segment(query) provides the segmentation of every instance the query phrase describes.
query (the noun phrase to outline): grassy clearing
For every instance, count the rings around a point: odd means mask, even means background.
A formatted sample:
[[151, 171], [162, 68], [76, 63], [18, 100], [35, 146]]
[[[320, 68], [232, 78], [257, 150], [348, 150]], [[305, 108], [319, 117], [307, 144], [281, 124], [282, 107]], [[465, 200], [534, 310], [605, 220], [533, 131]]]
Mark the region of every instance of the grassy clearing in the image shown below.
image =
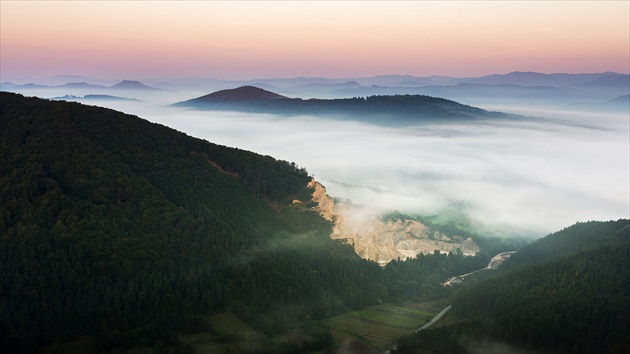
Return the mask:
[[[448, 301], [442, 300], [430, 302], [400, 305], [394, 304], [384, 304], [372, 306], [359, 311], [353, 311], [319, 321], [319, 325], [329, 330], [333, 337], [333, 348], [337, 354], [360, 354], [380, 353], [394, 344], [397, 339], [404, 335], [409, 334], [429, 321], [443, 308], [448, 305]], [[191, 344], [199, 354], [215, 354], [231, 352], [248, 352], [265, 349], [269, 344], [290, 341], [300, 345], [304, 340], [314, 339], [309, 335], [295, 328], [279, 336], [270, 337], [256, 331], [230, 312], [224, 312], [207, 318], [207, 322], [212, 326], [213, 331], [184, 335], [179, 338], [183, 344]]]
[[365, 345], [376, 351], [384, 350], [392, 346], [398, 338], [411, 332], [428, 322], [444, 307], [448, 304], [445, 300], [424, 303], [399, 305], [390, 304], [375, 305], [359, 311], [350, 312], [320, 321], [321, 325], [331, 330], [337, 353], [362, 353], [366, 351]]

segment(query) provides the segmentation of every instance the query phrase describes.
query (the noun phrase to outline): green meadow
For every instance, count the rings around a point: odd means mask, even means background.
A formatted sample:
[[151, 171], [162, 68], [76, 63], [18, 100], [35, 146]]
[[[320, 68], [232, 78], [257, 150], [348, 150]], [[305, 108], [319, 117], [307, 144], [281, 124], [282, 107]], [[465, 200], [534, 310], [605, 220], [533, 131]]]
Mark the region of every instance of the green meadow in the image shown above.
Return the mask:
[[448, 305], [448, 301], [437, 301], [413, 304], [384, 304], [372, 306], [359, 311], [353, 311], [320, 321], [321, 325], [330, 330], [333, 336], [334, 349], [338, 354], [349, 353], [356, 353], [381, 352], [394, 345], [397, 339], [404, 335], [409, 334], [429, 321], [443, 308]]
[[[414, 331], [429, 321], [443, 308], [448, 305], [448, 301], [442, 300], [422, 303], [398, 304], [382, 304], [369, 307], [359, 311], [353, 311], [315, 322], [320, 326], [330, 331], [333, 339], [332, 349], [339, 354], [355, 354], [380, 353], [393, 346], [397, 339]], [[304, 340], [312, 340], [311, 336], [297, 328], [289, 330], [281, 336], [270, 337], [249, 326], [230, 312], [224, 312], [206, 318], [212, 329], [211, 331], [183, 335], [179, 338], [182, 344], [189, 345], [193, 347], [198, 354], [206, 354], [263, 351], [272, 345], [285, 342], [300, 344]]]

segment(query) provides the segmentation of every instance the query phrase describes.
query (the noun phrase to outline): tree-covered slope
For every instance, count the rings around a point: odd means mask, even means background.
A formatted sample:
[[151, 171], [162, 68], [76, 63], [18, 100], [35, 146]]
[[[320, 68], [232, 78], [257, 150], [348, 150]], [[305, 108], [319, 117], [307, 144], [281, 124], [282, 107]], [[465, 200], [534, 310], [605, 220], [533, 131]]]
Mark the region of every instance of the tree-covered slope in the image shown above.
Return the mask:
[[630, 277], [630, 231], [629, 220], [618, 221], [580, 223], [544, 238], [523, 249], [519, 259], [513, 261], [518, 264], [510, 269], [507, 261], [502, 275], [461, 291], [454, 298], [452, 312], [465, 321], [458, 324], [420, 332], [401, 340], [399, 353], [474, 352], [502, 348], [506, 350], [518, 348], [558, 353], [626, 353], [630, 348], [630, 285], [628, 281]]
[[598, 221], [580, 222], [537, 240], [524, 247], [511, 257], [509, 262], [506, 262], [502, 270], [504, 272], [542, 265], [546, 263], [550, 263], [587, 250], [600, 246], [610, 244], [622, 244], [628, 241], [630, 234], [630, 225], [627, 219], [622, 220], [603, 222]]
[[288, 205], [293, 198], [309, 199], [306, 171], [286, 162], [244, 151], [215, 145], [138, 118], [102, 108], [30, 98], [4, 92], [0, 94], [0, 242], [0, 346], [4, 352], [29, 351], [56, 338], [65, 340], [81, 334], [98, 336], [101, 348], [129, 345], [143, 339], [168, 341], [169, 334], [202, 326], [200, 315], [227, 309], [271, 332], [305, 316], [326, 316], [354, 306], [359, 307], [376, 301], [376, 288], [381, 271], [377, 265], [358, 258], [349, 247], [333, 242], [328, 236], [332, 226], [307, 208]]

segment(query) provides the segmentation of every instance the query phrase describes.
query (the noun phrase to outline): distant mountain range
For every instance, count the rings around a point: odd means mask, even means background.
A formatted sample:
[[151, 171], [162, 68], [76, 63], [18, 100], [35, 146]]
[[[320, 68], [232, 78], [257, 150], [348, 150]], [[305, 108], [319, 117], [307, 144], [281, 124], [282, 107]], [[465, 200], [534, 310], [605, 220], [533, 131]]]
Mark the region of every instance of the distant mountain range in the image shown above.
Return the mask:
[[[551, 74], [515, 71], [505, 74], [495, 74], [478, 77], [421, 76], [403, 75], [381, 75], [369, 77], [351, 78], [298, 77], [290, 78], [275, 78], [244, 80], [223, 80], [199, 77], [164, 80], [157, 85], [171, 88], [223, 86], [223, 88], [232, 88], [251, 85], [283, 93], [288, 90], [307, 94], [313, 91], [324, 93], [342, 89], [357, 89], [375, 87], [399, 88], [422, 87], [447, 87], [462, 84], [503, 85], [565, 87], [581, 88], [590, 87], [615, 86], [627, 89], [630, 85], [630, 75], [621, 73], [611, 72], [575, 74], [556, 73]], [[112, 86], [96, 85], [88, 82], [103, 82], [104, 80], [73, 75], [60, 75], [37, 83], [33, 82], [20, 84], [5, 81], [0, 84], [3, 88], [16, 87], [47, 87], [51, 88], [80, 85], [90, 85], [98, 87], [104, 87], [134, 89], [151, 89], [156, 87], [147, 86], [138, 81], [124, 80]]]
[[431, 76], [422, 77], [409, 75], [381, 75], [372, 77], [331, 79], [327, 78], [304, 78], [260, 79], [233, 82], [244, 85], [263, 82], [281, 88], [293, 88], [310, 84], [327, 85], [333, 86], [342, 84], [355, 83], [365, 87], [377, 86], [400, 87], [447, 86], [464, 83], [492, 85], [507, 84], [526, 86], [549, 86], [560, 87], [593, 83], [603, 84], [608, 80], [618, 80], [628, 85], [629, 75], [620, 73], [612, 72], [577, 74], [566, 74], [562, 73], [548, 74], [533, 72], [524, 72], [517, 71], [505, 74], [495, 74], [479, 77], [465, 77]]
[[[16, 79], [20, 84], [9, 82], [0, 82], [0, 90], [28, 94], [50, 90], [59, 93], [77, 95], [79, 90], [94, 90], [94, 93], [106, 93], [119, 90], [150, 93], [159, 91], [202, 93], [236, 88], [244, 86], [254, 86], [286, 96], [304, 98], [346, 98], [382, 95], [422, 95], [433, 96], [477, 106], [515, 105], [528, 106], [535, 105], [540, 108], [566, 109], [575, 104], [609, 101], [617, 97], [630, 94], [630, 74], [611, 72], [575, 74], [556, 73], [552, 74], [516, 71], [505, 74], [496, 74], [478, 77], [421, 76], [403, 75], [383, 75], [368, 77], [330, 78], [314, 77], [274, 78], [243, 80], [224, 80], [196, 77], [161, 80], [150, 86], [137, 81], [124, 80], [114, 85], [104, 85], [107, 80], [68, 75], [57, 76], [38, 82], [28, 82], [29, 79]], [[603, 109], [608, 110], [612, 108], [602, 105]]]
[[161, 89], [148, 86], [138, 81], [124, 80], [112, 86], [97, 85], [84, 82], [71, 82], [59, 85], [43, 85], [31, 83], [23, 84], [21, 85], [10, 82], [4, 82], [0, 83], [0, 89], [10, 91], [25, 89], [96, 89], [101, 90], [105, 89], [122, 90], [133, 90], [156, 91], [160, 91]]
[[423, 94], [479, 104], [488, 104], [535, 103], [542, 106], [559, 107], [578, 102], [588, 102], [594, 99], [607, 100], [620, 96], [630, 94], [630, 76], [626, 74], [613, 73], [589, 74], [550, 74], [516, 72], [504, 75], [492, 75], [479, 78], [445, 80], [441, 83], [433, 83], [425, 78], [421, 78], [390, 83], [386, 85], [374, 85], [357, 88], [330, 90], [327, 94], [331, 97], [346, 97], [389, 94]]
[[222, 90], [196, 98], [174, 104], [174, 106], [210, 110], [225, 110], [286, 115], [324, 115], [331, 118], [337, 118], [366, 121], [386, 125], [405, 125], [438, 120], [461, 120], [507, 118], [515, 118], [516, 116], [495, 112], [491, 112], [445, 99], [421, 95], [398, 95], [376, 96], [335, 99], [311, 99], [291, 98], [253, 86], [244, 86], [234, 89]]
[[591, 102], [575, 103], [567, 106], [567, 108], [571, 109], [591, 111], [607, 111], [623, 113], [630, 113], [630, 95], [623, 95], [610, 100], [603, 101], [597, 102]]
[[110, 95], [92, 94], [82, 96], [68, 95], [51, 98], [54, 100], [79, 101], [84, 100], [98, 100], [131, 101], [141, 101], [137, 99], [122, 97]]
[[521, 72], [517, 71], [506, 74], [496, 74], [470, 79], [463, 81], [468, 83], [487, 84], [513, 84], [527, 86], [566, 86], [587, 83], [611, 77], [628, 80], [628, 75], [612, 72], [581, 74], [564, 74], [560, 73], [554, 74], [548, 74], [533, 72]]
[[[225, 86], [235, 87], [249, 85], [261, 87], [283, 94], [299, 95], [303, 97], [316, 97], [338, 98], [371, 95], [396, 94], [419, 94], [434, 95], [439, 92], [443, 98], [455, 99], [464, 98], [476, 99], [488, 93], [501, 93], [501, 100], [511, 95], [516, 100], [526, 100], [533, 94], [544, 97], [549, 101], [553, 99], [577, 100], [584, 96], [591, 97], [611, 98], [630, 93], [630, 75], [612, 72], [581, 74], [548, 74], [533, 72], [513, 72], [506, 74], [496, 74], [479, 77], [464, 77], [432, 76], [422, 77], [407, 75], [382, 75], [373, 77], [332, 79], [322, 78], [293, 78], [238, 81], [223, 82]], [[543, 89], [556, 89], [556, 94], [537, 93]], [[482, 93], [477, 91], [482, 84], [485, 89]], [[523, 92], [529, 96], [521, 97]], [[271, 85], [265, 87], [260, 84]]]

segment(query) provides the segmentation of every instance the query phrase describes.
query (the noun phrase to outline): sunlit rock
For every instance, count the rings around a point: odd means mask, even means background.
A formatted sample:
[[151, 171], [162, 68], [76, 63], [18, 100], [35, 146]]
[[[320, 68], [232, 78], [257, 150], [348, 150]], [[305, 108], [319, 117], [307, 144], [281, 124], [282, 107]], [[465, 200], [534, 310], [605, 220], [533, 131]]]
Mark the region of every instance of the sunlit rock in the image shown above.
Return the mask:
[[334, 223], [331, 238], [343, 240], [352, 246], [357, 254], [362, 258], [372, 260], [382, 264], [386, 264], [395, 259], [403, 260], [417, 255], [421, 253], [427, 254], [436, 251], [443, 253], [453, 252], [468, 255], [474, 255], [480, 250], [471, 237], [466, 238], [455, 235], [450, 237], [431, 229], [417, 220], [387, 218], [385, 215], [386, 211], [373, 208], [352, 205], [351, 203], [335, 203], [331, 197], [326, 194], [326, 188], [313, 179], [307, 186], [313, 189], [312, 201], [315, 205], [314, 210], [318, 211], [322, 217]]

